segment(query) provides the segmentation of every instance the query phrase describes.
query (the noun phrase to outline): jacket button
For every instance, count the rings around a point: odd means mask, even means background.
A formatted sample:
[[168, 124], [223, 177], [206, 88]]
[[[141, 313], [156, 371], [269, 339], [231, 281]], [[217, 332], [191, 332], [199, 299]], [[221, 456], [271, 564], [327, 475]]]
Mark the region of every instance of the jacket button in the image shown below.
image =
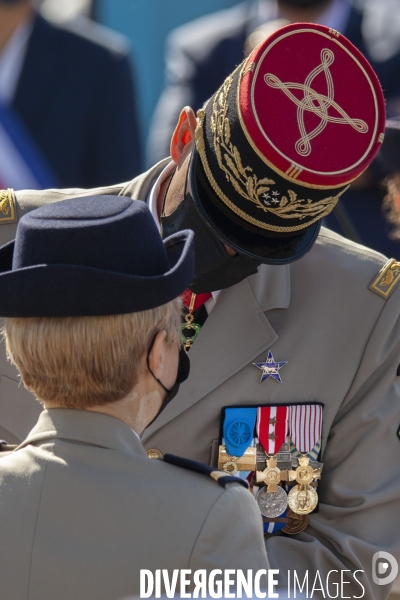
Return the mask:
[[162, 456], [161, 452], [156, 449], [148, 449], [146, 452], [147, 456], [151, 459], [158, 459], [162, 458]]

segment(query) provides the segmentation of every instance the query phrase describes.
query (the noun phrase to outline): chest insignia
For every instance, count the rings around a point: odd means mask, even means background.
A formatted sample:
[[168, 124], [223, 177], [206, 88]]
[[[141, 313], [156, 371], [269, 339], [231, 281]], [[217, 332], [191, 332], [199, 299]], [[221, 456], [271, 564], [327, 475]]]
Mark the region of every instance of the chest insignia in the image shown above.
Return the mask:
[[[304, 404], [225, 407], [223, 414], [221, 444], [219, 448], [218, 468], [228, 475], [235, 474], [249, 483], [261, 513], [266, 534], [272, 534], [282, 529], [286, 534], [295, 535], [304, 530], [309, 522], [308, 515], [316, 509], [318, 502], [318, 495], [316, 489], [321, 478], [322, 463], [318, 462], [322, 432], [322, 415], [323, 407], [318, 403]], [[270, 351], [269, 356], [275, 365], [284, 366], [285, 362], [276, 364]]]
[[272, 354], [271, 350], [269, 350], [267, 358], [265, 362], [257, 363], [252, 364], [262, 371], [260, 382], [261, 383], [270, 377], [271, 377], [282, 384], [282, 380], [279, 371], [281, 368], [287, 364], [287, 361], [276, 362]]
[[389, 298], [392, 293], [397, 286], [400, 280], [400, 263], [394, 259], [390, 259], [379, 272], [378, 275], [370, 285], [369, 289], [384, 298], [385, 300]]

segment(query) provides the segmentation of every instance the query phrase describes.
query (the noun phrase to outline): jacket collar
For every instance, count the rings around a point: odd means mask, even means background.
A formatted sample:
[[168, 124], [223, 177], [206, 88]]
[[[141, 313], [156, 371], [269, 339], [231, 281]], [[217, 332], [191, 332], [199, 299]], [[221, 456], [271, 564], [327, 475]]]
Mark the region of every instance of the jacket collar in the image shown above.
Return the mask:
[[171, 158], [164, 159], [151, 168], [151, 169], [135, 178], [130, 182], [121, 190], [119, 195], [141, 200], [146, 201], [151, 188], [166, 166], [171, 162]]
[[30, 444], [53, 439], [63, 439], [124, 452], [147, 456], [138, 437], [125, 423], [111, 416], [96, 412], [63, 408], [43, 410], [40, 415], [37, 423], [17, 449], [18, 450]]

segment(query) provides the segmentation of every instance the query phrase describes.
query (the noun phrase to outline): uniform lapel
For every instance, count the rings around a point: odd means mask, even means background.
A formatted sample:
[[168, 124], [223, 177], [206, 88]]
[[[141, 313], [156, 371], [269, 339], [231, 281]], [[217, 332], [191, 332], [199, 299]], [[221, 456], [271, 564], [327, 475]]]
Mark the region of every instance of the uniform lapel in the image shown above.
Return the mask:
[[143, 434], [142, 441], [204, 397], [270, 347], [278, 337], [263, 311], [275, 308], [288, 308], [290, 300], [290, 272], [288, 266], [273, 267], [262, 265], [257, 275], [248, 278], [236, 285], [221, 292], [216, 305], [205, 323], [199, 336], [190, 351], [191, 371], [189, 379], [181, 387], [177, 396]]

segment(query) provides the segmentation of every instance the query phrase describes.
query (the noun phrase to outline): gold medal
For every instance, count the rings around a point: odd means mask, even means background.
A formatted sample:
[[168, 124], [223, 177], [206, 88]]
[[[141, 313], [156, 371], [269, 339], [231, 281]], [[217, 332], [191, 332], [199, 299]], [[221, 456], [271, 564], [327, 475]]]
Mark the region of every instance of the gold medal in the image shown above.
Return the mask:
[[236, 457], [232, 456], [230, 461], [225, 462], [223, 465], [223, 471], [229, 474], [233, 475], [237, 473], [239, 469], [238, 468], [237, 462], [239, 458], [240, 457]]
[[239, 471], [256, 471], [256, 447], [248, 447], [241, 457], [233, 456], [229, 455], [224, 445], [219, 445], [218, 465], [218, 469], [221, 469], [230, 474], [234, 474]]
[[289, 535], [296, 535], [304, 531], [307, 527], [309, 523], [309, 518], [308, 514], [303, 515], [297, 514], [290, 509], [289, 509], [287, 513], [287, 523], [285, 527], [281, 531]]
[[289, 471], [289, 480], [292, 481], [296, 480], [299, 485], [303, 486], [307, 486], [315, 479], [321, 479], [321, 468], [314, 468], [309, 465], [309, 458], [305, 455], [298, 458], [299, 465], [295, 471]]
[[316, 508], [318, 501], [318, 497], [317, 493], [311, 486], [307, 485], [297, 485], [291, 489], [288, 495], [288, 503], [291, 510], [295, 513], [299, 515], [305, 515], [310, 513]]
[[281, 471], [277, 466], [277, 461], [275, 457], [271, 457], [266, 460], [267, 467], [263, 472], [257, 471], [256, 475], [257, 483], [264, 483], [267, 487], [267, 492], [270, 493], [277, 492], [277, 487], [280, 482], [285, 479], [287, 475], [286, 471]]

